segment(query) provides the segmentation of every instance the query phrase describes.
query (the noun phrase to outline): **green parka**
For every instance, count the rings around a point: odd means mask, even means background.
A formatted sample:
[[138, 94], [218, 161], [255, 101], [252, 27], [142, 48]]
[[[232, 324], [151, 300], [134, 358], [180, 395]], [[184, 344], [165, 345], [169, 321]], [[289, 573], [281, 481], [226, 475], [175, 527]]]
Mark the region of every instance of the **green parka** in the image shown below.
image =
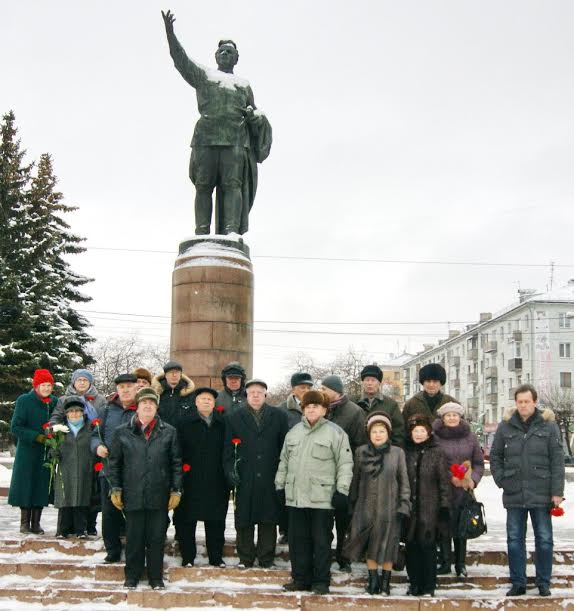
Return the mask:
[[278, 490], [285, 489], [286, 504], [290, 507], [320, 509], [332, 509], [331, 500], [335, 490], [348, 496], [353, 472], [353, 459], [347, 434], [337, 425], [322, 417], [312, 428], [304, 417], [300, 423], [294, 426], [286, 435], [281, 454], [279, 467], [275, 479], [275, 485]]

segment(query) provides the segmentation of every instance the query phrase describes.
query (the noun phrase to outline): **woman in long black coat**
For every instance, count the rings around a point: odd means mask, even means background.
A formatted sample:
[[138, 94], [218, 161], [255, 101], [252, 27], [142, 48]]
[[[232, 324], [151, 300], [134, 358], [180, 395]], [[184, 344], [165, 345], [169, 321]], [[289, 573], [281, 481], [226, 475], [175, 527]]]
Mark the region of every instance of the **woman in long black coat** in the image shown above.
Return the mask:
[[425, 416], [415, 415], [407, 422], [408, 434], [405, 451], [411, 494], [412, 509], [410, 518], [406, 525], [406, 566], [410, 584], [409, 595], [424, 595], [434, 596], [436, 585], [436, 568], [437, 556], [436, 545], [439, 517], [448, 516], [450, 497], [450, 483], [445, 455], [433, 437], [431, 423]]
[[195, 396], [195, 408], [178, 422], [178, 433], [182, 455], [183, 471], [183, 497], [173, 521], [177, 521], [182, 557], [182, 566], [193, 566], [196, 555], [196, 542], [195, 533], [198, 520], [204, 522], [209, 563], [214, 566], [224, 566], [222, 557], [224, 542], [225, 522], [229, 500], [229, 489], [223, 470], [222, 458], [225, 435], [225, 423], [224, 414], [214, 409], [217, 392], [213, 389], [205, 387], [197, 389]]

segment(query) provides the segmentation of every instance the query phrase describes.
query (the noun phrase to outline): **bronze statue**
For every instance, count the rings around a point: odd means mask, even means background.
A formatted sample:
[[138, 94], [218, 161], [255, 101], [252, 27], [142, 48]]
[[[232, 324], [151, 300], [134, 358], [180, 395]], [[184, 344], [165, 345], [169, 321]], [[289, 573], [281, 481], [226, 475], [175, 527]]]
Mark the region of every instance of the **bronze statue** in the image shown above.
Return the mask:
[[252, 89], [247, 81], [234, 75], [233, 71], [239, 57], [236, 44], [230, 40], [220, 40], [215, 56], [218, 69], [204, 67], [189, 58], [174, 33], [174, 15], [168, 10], [163, 16], [171, 56], [177, 69], [183, 77], [196, 91], [200, 119], [196, 124], [191, 144], [190, 177], [196, 189], [195, 206], [196, 235], [209, 234], [213, 207], [212, 194], [216, 188], [215, 234], [244, 234], [248, 229], [248, 216], [254, 201], [257, 185], [257, 164], [265, 160], [269, 154], [272, 140], [271, 126], [264, 114], [256, 109]]

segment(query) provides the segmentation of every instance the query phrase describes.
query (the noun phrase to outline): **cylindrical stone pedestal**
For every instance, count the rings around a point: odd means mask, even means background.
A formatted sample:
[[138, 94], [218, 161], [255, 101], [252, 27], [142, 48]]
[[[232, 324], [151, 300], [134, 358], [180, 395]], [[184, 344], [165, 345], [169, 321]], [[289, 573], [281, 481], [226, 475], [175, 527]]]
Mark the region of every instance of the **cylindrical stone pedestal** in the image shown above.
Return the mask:
[[223, 236], [197, 236], [181, 242], [173, 274], [172, 292], [171, 357], [182, 363], [185, 373], [199, 386], [221, 387], [221, 369], [231, 361], [239, 361], [245, 369], [248, 377], [252, 376], [253, 358], [253, 317], [254, 285], [252, 265], [249, 256], [249, 248], [240, 239], [236, 240]]

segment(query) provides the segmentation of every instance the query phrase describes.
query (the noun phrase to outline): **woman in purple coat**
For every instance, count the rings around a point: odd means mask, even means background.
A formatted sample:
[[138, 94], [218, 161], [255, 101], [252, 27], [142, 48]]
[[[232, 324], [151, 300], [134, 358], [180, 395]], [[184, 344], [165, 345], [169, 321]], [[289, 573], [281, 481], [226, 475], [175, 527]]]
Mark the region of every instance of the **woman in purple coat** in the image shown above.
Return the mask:
[[461, 465], [467, 461], [470, 465], [470, 471], [462, 480], [451, 474], [451, 490], [450, 523], [444, 525], [443, 534], [439, 543], [440, 551], [439, 565], [437, 570], [437, 574], [449, 574], [451, 570], [451, 538], [454, 542], [454, 557], [456, 574], [460, 577], [466, 577], [466, 539], [456, 537], [456, 529], [462, 509], [469, 500], [469, 493], [477, 486], [481, 479], [484, 471], [484, 458], [479, 442], [476, 436], [470, 429], [468, 422], [463, 418], [464, 408], [457, 403], [450, 402], [443, 405], [436, 414], [441, 417], [433, 422], [433, 430], [436, 440], [442, 449], [446, 457], [449, 469], [453, 465]]

